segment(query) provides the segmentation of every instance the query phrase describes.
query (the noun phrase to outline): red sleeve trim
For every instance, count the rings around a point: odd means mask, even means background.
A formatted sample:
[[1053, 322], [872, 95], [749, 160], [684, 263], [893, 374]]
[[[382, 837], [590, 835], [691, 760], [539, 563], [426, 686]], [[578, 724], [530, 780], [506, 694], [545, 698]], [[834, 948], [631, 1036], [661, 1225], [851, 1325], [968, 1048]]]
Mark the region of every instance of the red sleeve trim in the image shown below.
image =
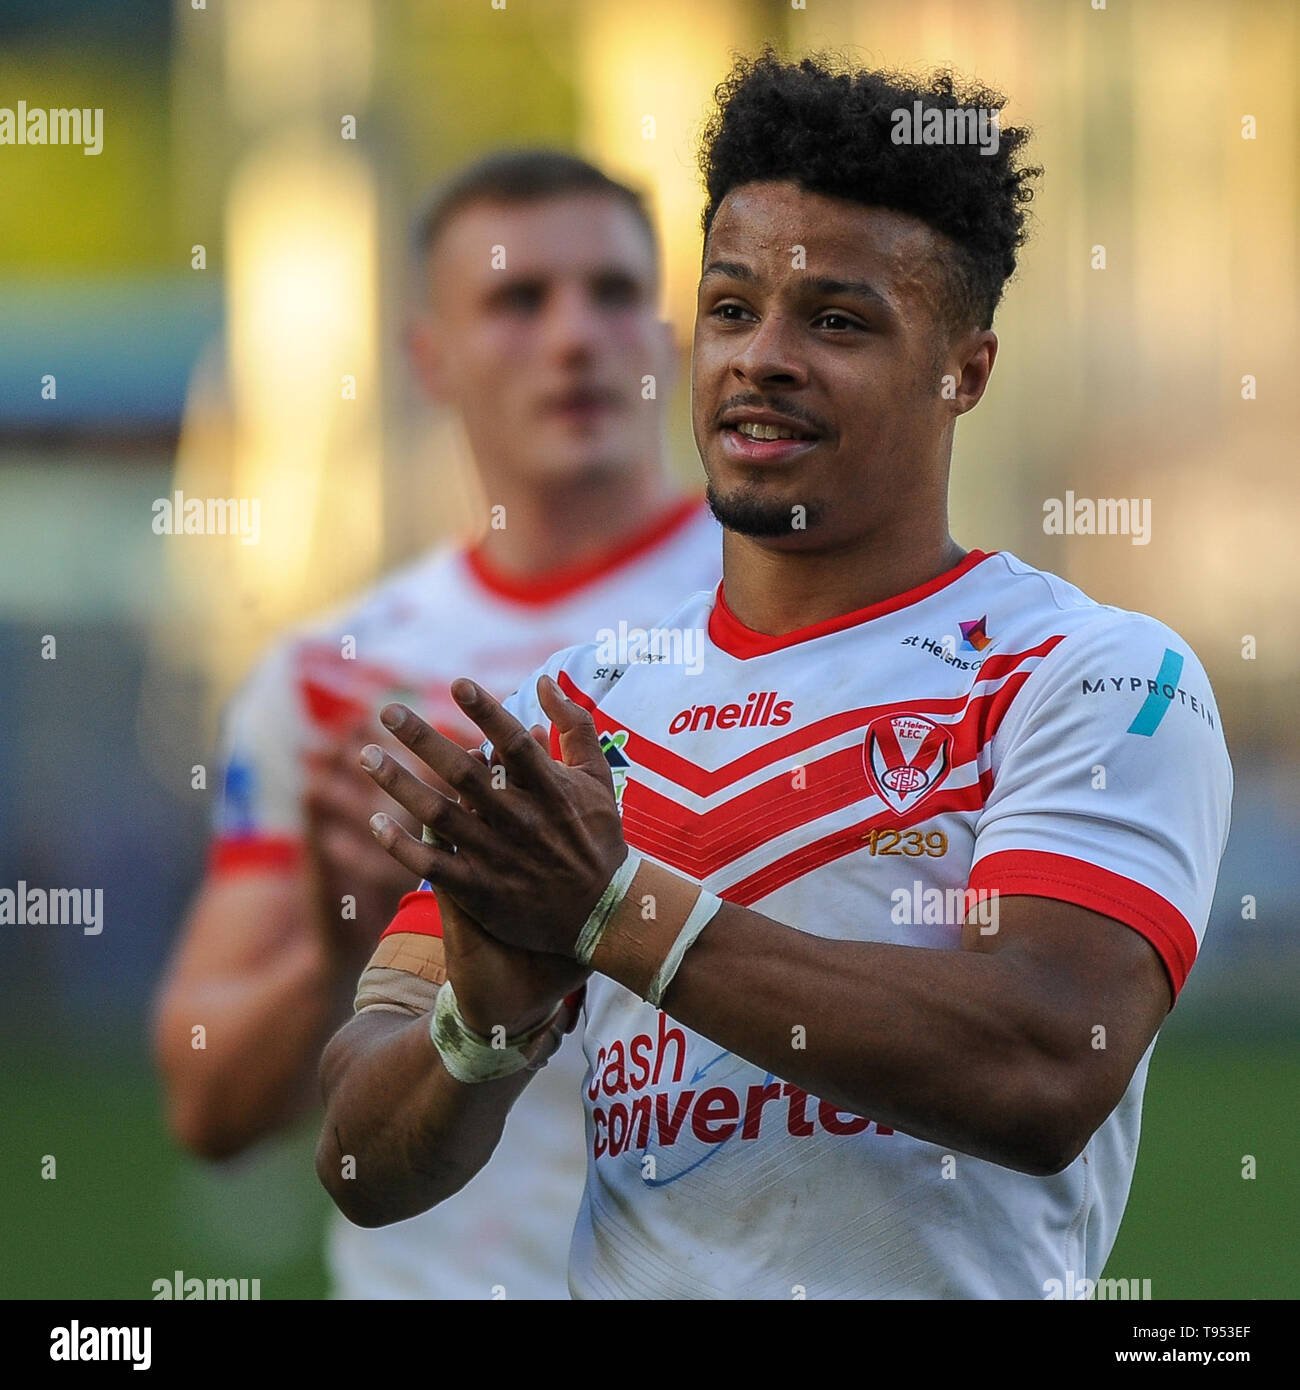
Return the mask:
[[1001, 897], [1020, 894], [1071, 902], [1125, 924], [1146, 938], [1158, 953], [1168, 973], [1176, 1000], [1198, 952], [1195, 934], [1184, 915], [1162, 895], [1131, 879], [1074, 857], [1045, 852], [1012, 850], [994, 853], [980, 860], [971, 871], [970, 888], [997, 891]]
[[381, 940], [391, 934], [402, 933], [411, 933], [442, 938], [443, 934], [440, 913], [436, 897], [432, 891], [419, 890], [405, 894], [392, 921], [381, 935]]
[[209, 853], [208, 871], [213, 877], [250, 872], [274, 872], [289, 873], [297, 870], [302, 860], [302, 844], [299, 839], [289, 836], [241, 836], [214, 840]]

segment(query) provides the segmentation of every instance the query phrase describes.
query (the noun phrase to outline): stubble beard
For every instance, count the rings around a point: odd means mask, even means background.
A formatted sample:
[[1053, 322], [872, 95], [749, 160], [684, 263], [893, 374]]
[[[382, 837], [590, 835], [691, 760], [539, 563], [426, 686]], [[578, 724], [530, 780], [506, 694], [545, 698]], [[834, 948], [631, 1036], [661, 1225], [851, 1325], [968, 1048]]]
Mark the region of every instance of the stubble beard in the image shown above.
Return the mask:
[[715, 519], [726, 529], [748, 537], [774, 539], [813, 529], [820, 520], [823, 512], [822, 503], [811, 501], [800, 504], [799, 510], [787, 502], [770, 497], [756, 484], [743, 484], [723, 494], [710, 480], [706, 489], [706, 501]]

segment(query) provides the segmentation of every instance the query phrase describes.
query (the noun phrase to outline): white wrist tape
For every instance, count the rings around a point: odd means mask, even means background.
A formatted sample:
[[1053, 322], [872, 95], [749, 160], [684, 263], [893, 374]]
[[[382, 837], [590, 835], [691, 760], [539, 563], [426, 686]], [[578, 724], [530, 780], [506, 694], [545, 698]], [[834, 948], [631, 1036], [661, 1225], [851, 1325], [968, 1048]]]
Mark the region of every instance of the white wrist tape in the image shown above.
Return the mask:
[[722, 899], [702, 889], [673, 944], [654, 977], [645, 997], [650, 1004], [658, 1008], [664, 993], [677, 972], [686, 953], [722, 906]]
[[608, 924], [625, 896], [642, 862], [641, 856], [629, 849], [626, 858], [613, 875], [582, 929], [575, 944], [575, 955], [578, 961], [585, 966], [590, 966], [593, 955]]
[[508, 1076], [527, 1067], [539, 1068], [555, 1047], [547, 1047], [556, 1028], [564, 1006], [560, 1006], [548, 1020], [525, 1033], [503, 1039], [500, 1046], [494, 1046], [491, 1040], [469, 1028], [460, 1011], [449, 979], [441, 986], [429, 1027], [430, 1036], [447, 1072], [457, 1080], [466, 1083], [476, 1083]]

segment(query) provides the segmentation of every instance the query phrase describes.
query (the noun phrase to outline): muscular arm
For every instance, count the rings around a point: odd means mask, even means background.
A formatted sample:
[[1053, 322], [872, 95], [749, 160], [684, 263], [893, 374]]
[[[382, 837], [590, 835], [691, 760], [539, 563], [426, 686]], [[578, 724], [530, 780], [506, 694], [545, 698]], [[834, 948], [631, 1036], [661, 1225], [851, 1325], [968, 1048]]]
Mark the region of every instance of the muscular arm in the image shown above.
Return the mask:
[[[342, 1212], [357, 1225], [378, 1226], [414, 1216], [459, 1191], [489, 1159], [501, 1137], [508, 1112], [534, 1073], [526, 1069], [496, 1080], [463, 1084], [447, 1072], [429, 1034], [430, 1012], [412, 1018], [408, 1013], [363, 1008], [329, 1043], [319, 1069], [327, 1109], [315, 1158], [318, 1177]], [[439, 899], [441, 938], [415, 937], [403, 949], [408, 968], [436, 988], [444, 966], [467, 1025], [487, 1037], [499, 1026], [509, 1038], [529, 1031], [553, 1016], [563, 999], [571, 1023], [579, 989], [590, 972], [561, 957], [513, 949], [491, 938], [448, 897]], [[461, 759], [481, 769], [486, 761], [480, 752], [460, 750]]]
[[[319, 1068], [327, 1109], [316, 1154], [316, 1174], [344, 1215], [358, 1226], [378, 1226], [417, 1215], [460, 1190], [487, 1161], [499, 1141], [509, 1109], [534, 1074], [526, 1070], [495, 1081], [464, 1085], [447, 1074], [429, 1036], [429, 1015], [414, 1018], [394, 1012], [366, 1010], [349, 1021], [329, 1043]], [[344, 1165], [350, 1155], [355, 1165]]]
[[[416, 884], [376, 846], [366, 822], [380, 797], [355, 764], [356, 737], [305, 754], [306, 773], [301, 794], [301, 867], [208, 876], [195, 899], [156, 1006], [154, 1052], [163, 1077], [171, 1127], [181, 1143], [203, 1157], [227, 1158], [300, 1116], [316, 1097], [315, 1083], [321, 1051], [330, 1034], [347, 1018], [360, 971], [402, 894]], [[204, 1027], [204, 1047], [194, 1047], [195, 1026]]]
[[[341, 970], [305, 914], [305, 876], [291, 873], [251, 873], [205, 880], [191, 908], [176, 955], [157, 1000], [153, 1033], [154, 1055], [163, 1078], [170, 1127], [181, 1144], [206, 1158], [227, 1158], [303, 1112], [313, 1097], [317, 1060], [328, 1035], [346, 1015], [359, 964], [348, 973]], [[195, 1028], [202, 1026], [202, 1047], [195, 1046]]]
[[[1156, 952], [1138, 933], [1117, 921], [1065, 902], [1024, 896], [1001, 899], [996, 933], [982, 936], [977, 923], [965, 926], [961, 951], [821, 939], [726, 903], [686, 955], [663, 1001], [672, 1016], [716, 1043], [844, 1110], [872, 1118], [923, 1139], [1038, 1176], [1056, 1173], [1072, 1162], [1119, 1100], [1171, 1003], [1168, 979]], [[632, 934], [612, 930], [595, 955], [596, 968], [634, 989], [647, 977]], [[672, 874], [652, 864], [641, 869], [629, 898], [654, 889]]]

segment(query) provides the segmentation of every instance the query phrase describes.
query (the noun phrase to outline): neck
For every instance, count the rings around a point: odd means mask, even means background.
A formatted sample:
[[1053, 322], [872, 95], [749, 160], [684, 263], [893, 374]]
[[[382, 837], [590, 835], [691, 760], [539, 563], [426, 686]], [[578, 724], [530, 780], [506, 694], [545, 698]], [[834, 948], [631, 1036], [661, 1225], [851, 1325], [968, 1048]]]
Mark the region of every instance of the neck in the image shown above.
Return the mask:
[[724, 532], [723, 561], [726, 605], [744, 625], [759, 633], [778, 636], [882, 602], [918, 586], [954, 567], [966, 553], [948, 534], [946, 514], [909, 534], [870, 535], [836, 548], [813, 553], [774, 550], [753, 539], [731, 532]]
[[525, 578], [580, 564], [616, 547], [620, 541], [637, 533], [669, 507], [680, 493], [658, 462], [620, 472], [605, 472], [559, 483], [525, 483], [483, 472], [483, 483], [491, 506], [504, 505], [505, 527], [486, 530], [478, 550], [494, 568], [513, 577]]

